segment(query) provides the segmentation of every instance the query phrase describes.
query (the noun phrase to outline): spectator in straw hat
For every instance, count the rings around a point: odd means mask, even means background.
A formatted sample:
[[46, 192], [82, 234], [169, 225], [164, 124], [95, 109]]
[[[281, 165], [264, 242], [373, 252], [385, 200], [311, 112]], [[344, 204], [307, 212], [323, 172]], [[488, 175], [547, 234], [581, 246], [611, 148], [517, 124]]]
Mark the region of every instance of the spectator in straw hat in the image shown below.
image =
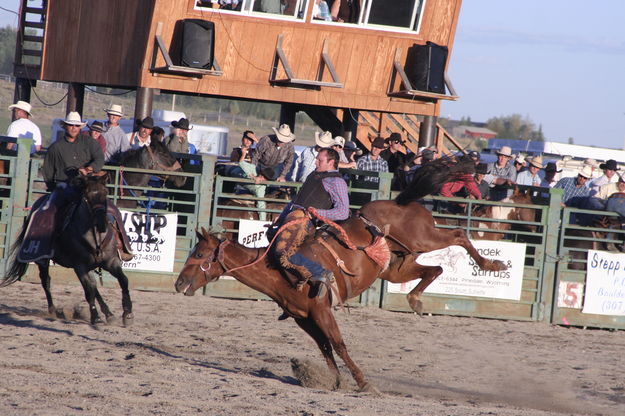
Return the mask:
[[98, 173], [104, 164], [104, 156], [98, 143], [90, 138], [80, 134], [80, 130], [87, 124], [83, 122], [79, 113], [75, 112], [70, 112], [62, 122], [65, 132], [64, 137], [60, 140], [55, 141], [48, 149], [44, 161], [42, 172], [44, 180], [49, 190], [55, 189], [58, 185], [79, 174], [86, 175], [93, 172]]
[[540, 186], [543, 180], [543, 174], [540, 172], [543, 167], [542, 158], [539, 156], [535, 156], [529, 160], [529, 165], [527, 170], [518, 173], [516, 180], [517, 185]]
[[577, 207], [581, 205], [584, 199], [587, 199], [591, 194], [591, 189], [585, 186], [586, 182], [592, 177], [592, 168], [586, 164], [580, 171], [576, 177], [566, 177], [559, 180], [554, 187], [555, 188], [564, 189], [564, 194], [562, 200], [562, 204], [565, 206], [570, 206]]
[[308, 147], [302, 151], [295, 176], [295, 180], [299, 182], [304, 182], [310, 173], [312, 173], [316, 168], [316, 158], [320, 149], [325, 148], [330, 148], [336, 143], [330, 131], [326, 131], [322, 133], [315, 132], [315, 145]]
[[489, 196], [491, 200], [496, 201], [502, 200], [511, 195], [512, 191], [509, 187], [515, 183], [517, 172], [513, 165], [509, 163], [513, 156], [511, 148], [508, 146], [502, 146], [500, 150], [496, 152], [498, 158], [496, 162], [493, 162], [488, 165], [488, 169], [489, 173], [486, 178], [487, 182], [489, 182], [491, 189]]
[[[31, 152], [37, 152], [41, 149], [42, 143], [42, 138], [40, 130], [36, 124], [30, 120], [32, 108], [28, 102], [22, 101], [18, 101], [18, 102], [9, 106], [8, 108], [12, 113], [14, 121], [9, 126], [6, 134], [8, 137], [21, 138], [28, 138], [34, 141]], [[15, 143], [7, 143], [7, 150], [16, 150], [17, 148]]]
[[252, 163], [256, 165], [257, 173], [260, 173], [263, 168], [268, 167], [272, 168], [276, 177], [271, 179], [282, 182], [286, 180], [286, 176], [290, 173], [295, 157], [293, 142], [296, 139], [288, 124], [283, 124], [277, 129], [272, 127], [274, 134], [263, 136], [259, 142], [252, 158]]
[[107, 147], [105, 153], [105, 161], [108, 163], [115, 163], [119, 162], [120, 155], [130, 149], [130, 143], [125, 133], [119, 124], [120, 120], [123, 116], [122, 106], [118, 104], [114, 104], [105, 110], [108, 120], [104, 122], [104, 137], [107, 143]]
[[599, 165], [599, 169], [603, 170], [603, 175], [597, 178], [590, 180], [587, 185], [594, 191], [597, 192], [601, 186], [611, 183], [617, 183], [619, 179], [619, 175], [617, 173], [619, 170], [618, 165], [616, 161], [611, 159]]

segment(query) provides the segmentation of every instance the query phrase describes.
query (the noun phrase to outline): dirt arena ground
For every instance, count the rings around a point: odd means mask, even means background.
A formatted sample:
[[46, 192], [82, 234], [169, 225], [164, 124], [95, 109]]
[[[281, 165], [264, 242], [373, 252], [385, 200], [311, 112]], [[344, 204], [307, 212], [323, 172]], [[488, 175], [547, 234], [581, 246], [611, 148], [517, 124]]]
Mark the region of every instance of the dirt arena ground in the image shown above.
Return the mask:
[[[310, 361], [324, 369], [322, 358], [312, 340], [290, 320], [276, 321], [280, 311], [273, 302], [220, 299], [201, 296], [189, 297], [165, 293], [132, 291], [135, 319], [133, 326], [124, 329], [120, 322], [95, 328], [79, 317], [87, 311], [80, 286], [53, 286], [55, 298], [71, 319], [48, 318], [44, 294], [38, 285], [19, 282], [0, 290], [0, 415], [320, 415], [421, 415], [425, 416], [504, 415], [624, 415], [625, 406], [625, 331], [584, 330], [539, 324], [441, 316], [422, 317], [370, 308], [353, 308], [350, 313], [336, 313], [352, 358], [358, 363], [369, 378], [382, 392], [381, 396], [359, 393], [345, 367], [341, 365], [343, 384], [339, 391], [303, 387], [291, 369], [291, 360]], [[103, 294], [117, 315], [121, 315], [119, 290], [103, 289]]]

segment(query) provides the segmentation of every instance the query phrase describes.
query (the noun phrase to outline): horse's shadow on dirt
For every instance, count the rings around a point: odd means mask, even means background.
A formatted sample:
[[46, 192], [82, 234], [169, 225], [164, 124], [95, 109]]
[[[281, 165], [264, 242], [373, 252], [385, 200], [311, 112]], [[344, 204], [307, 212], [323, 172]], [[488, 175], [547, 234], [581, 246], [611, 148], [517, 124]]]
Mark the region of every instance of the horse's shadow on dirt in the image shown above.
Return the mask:
[[[20, 307], [9, 307], [5, 305], [0, 305], [1, 309], [6, 312], [0, 313], [0, 325], [7, 325], [22, 328], [28, 328], [66, 334], [73, 337], [74, 333], [72, 331], [54, 328], [36, 324], [30, 319], [18, 319], [13, 315], [18, 315], [44, 317], [45, 315], [42, 311]], [[54, 318], [50, 318], [48, 319], [54, 320]]]

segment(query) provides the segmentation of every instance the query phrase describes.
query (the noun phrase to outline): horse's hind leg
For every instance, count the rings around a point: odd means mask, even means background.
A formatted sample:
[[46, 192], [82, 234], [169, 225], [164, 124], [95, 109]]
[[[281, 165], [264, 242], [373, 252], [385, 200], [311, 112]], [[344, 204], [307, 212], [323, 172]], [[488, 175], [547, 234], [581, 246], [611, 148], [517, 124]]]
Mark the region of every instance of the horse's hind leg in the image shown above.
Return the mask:
[[89, 273], [89, 271], [83, 268], [78, 268], [78, 267], [74, 269], [77, 276], [83, 287], [84, 293], [89, 306], [90, 318], [90, 323], [93, 325], [98, 324], [103, 322], [99, 316], [95, 303], [97, 288], [95, 280]]
[[49, 260], [41, 263], [38, 262], [37, 264], [39, 271], [39, 275], [43, 289], [45, 293], [47, 301], [48, 307], [48, 313], [53, 316], [56, 316], [56, 309], [52, 297], [50, 287], [51, 280], [49, 272]]
[[132, 303], [129, 291], [128, 284], [128, 279], [121, 268], [121, 264], [117, 260], [117, 262], [106, 269], [117, 279], [119, 284], [122, 291], [122, 301], [123, 313], [122, 317], [124, 326], [129, 326], [133, 322], [134, 316], [132, 312]]
[[507, 268], [504, 263], [498, 260], [491, 260], [481, 256], [477, 250], [470, 241], [462, 229], [455, 229], [451, 230], [438, 230], [443, 235], [447, 235], [448, 239], [445, 246], [437, 248], [442, 248], [453, 245], [458, 245], [464, 248], [475, 261], [481, 269], [489, 271], [499, 271], [504, 270]]
[[360, 391], [367, 391], [377, 393], [380, 392], [366, 380], [363, 373], [357, 365], [352, 360], [348, 353], [347, 349], [337, 324], [328, 306], [323, 306], [319, 305], [311, 312], [312, 318], [318, 327], [329, 340], [334, 350], [341, 358], [350, 371], [359, 388]]
[[421, 296], [424, 291], [444, 270], [439, 266], [432, 266], [434, 267], [429, 267], [424, 270], [423, 271], [420, 276], [414, 278], [421, 278], [421, 280], [418, 284], [412, 291], [408, 293], [407, 298], [409, 304], [413, 311], [421, 316], [423, 312], [423, 305], [421, 300]]
[[330, 370], [335, 374], [336, 378], [333, 389], [337, 390], [340, 386], [340, 373], [332, 352], [332, 346], [328, 338], [320, 329], [315, 322], [308, 318], [304, 319], [296, 319], [295, 320], [298, 325], [314, 339], [322, 353]]

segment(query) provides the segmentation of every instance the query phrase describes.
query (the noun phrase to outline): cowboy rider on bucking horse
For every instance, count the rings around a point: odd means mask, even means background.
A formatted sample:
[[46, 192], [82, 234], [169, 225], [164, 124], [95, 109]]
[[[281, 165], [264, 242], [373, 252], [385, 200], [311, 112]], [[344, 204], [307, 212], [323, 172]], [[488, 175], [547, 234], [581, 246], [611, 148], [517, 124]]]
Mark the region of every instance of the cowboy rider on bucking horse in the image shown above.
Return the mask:
[[[285, 228], [276, 238], [274, 245], [274, 253], [280, 264], [287, 269], [295, 271], [299, 280], [291, 283], [297, 290], [301, 290], [304, 284], [310, 280], [317, 289], [320, 283], [328, 283], [334, 279], [332, 272], [324, 268], [316, 262], [298, 252], [299, 247], [308, 235], [315, 231], [315, 226], [311, 211], [317, 215], [333, 221], [340, 221], [349, 218], [349, 202], [347, 184], [338, 171], [339, 155], [334, 149], [328, 148], [319, 149], [315, 162], [316, 170], [309, 175], [292, 202], [287, 205], [268, 233], [272, 238], [271, 231], [275, 232], [280, 226], [294, 220], [300, 220]], [[301, 221], [305, 216], [309, 219]], [[318, 290], [318, 296], [323, 291]]]

